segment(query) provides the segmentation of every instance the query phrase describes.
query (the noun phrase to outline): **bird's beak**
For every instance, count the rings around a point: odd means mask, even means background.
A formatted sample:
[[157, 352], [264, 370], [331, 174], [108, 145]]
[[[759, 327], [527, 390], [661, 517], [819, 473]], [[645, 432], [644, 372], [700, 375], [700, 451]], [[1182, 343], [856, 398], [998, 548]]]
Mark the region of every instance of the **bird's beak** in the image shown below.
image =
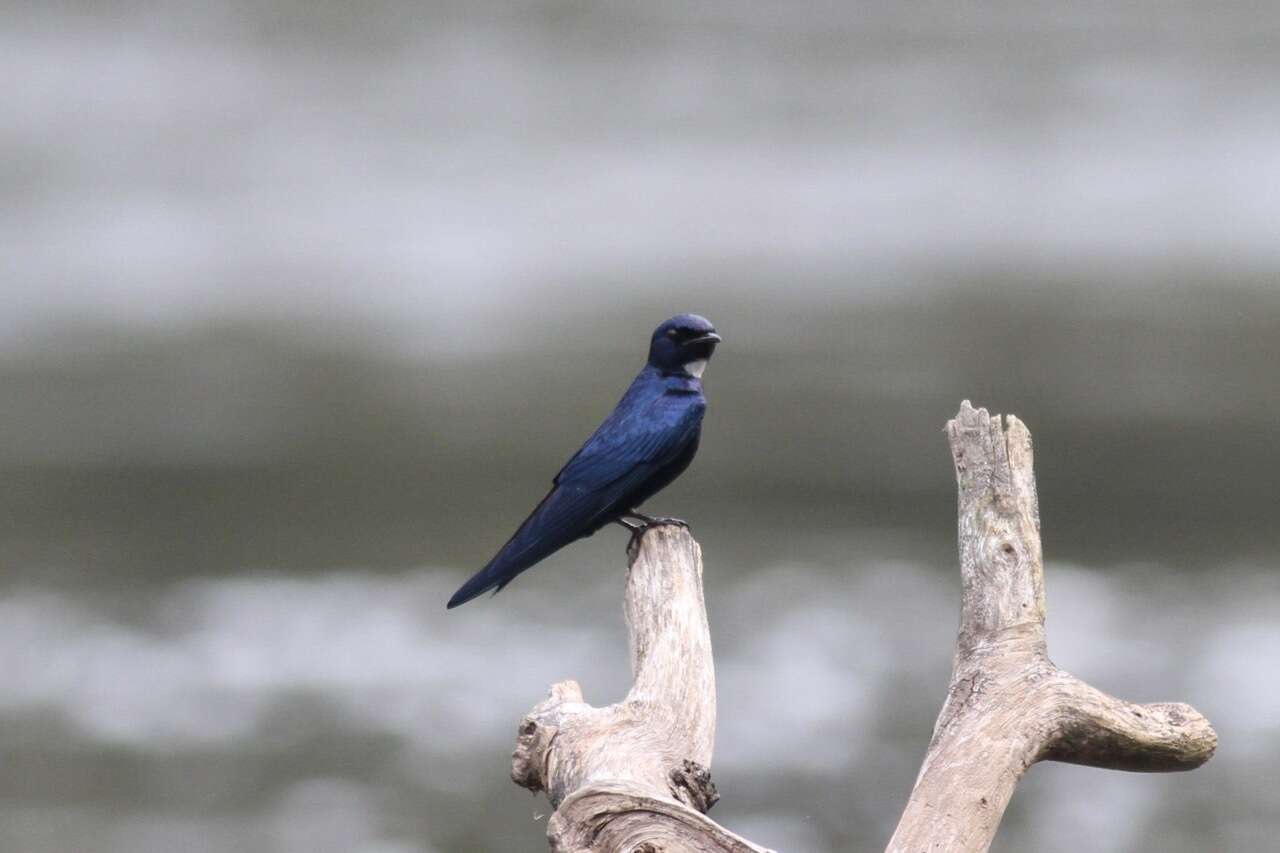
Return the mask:
[[709, 343], [719, 343], [723, 340], [716, 332], [711, 332], [702, 336], [686, 341], [686, 345]]

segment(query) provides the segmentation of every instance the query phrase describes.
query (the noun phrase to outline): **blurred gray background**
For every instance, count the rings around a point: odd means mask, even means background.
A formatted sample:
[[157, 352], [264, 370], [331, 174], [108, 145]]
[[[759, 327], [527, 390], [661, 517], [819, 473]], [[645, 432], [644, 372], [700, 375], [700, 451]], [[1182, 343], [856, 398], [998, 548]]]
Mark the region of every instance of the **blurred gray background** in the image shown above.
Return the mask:
[[500, 545], [641, 365], [652, 326], [679, 310], [709, 315], [727, 338], [705, 380], [711, 404], [699, 460], [649, 508], [688, 519], [703, 545], [721, 702], [715, 819], [756, 841], [787, 851], [875, 851], [887, 840], [912, 783], [946, 685], [958, 605], [953, 474], [941, 427], [963, 398], [1023, 417], [1037, 440], [1052, 653], [1058, 664], [1127, 699], [1192, 701], [1216, 722], [1223, 746], [1208, 767], [1188, 775], [1138, 776], [1056, 765], [1035, 766], [1013, 799], [996, 851], [1264, 851], [1280, 836], [1280, 535], [1273, 496], [1280, 473], [1280, 5], [1248, 2], [981, 3], [453, 3], [214, 2], [6, 4], [0, 29], [0, 807], [0, 851], [390, 853], [544, 850], [546, 804], [507, 781], [516, 723], [555, 679], [577, 677], [596, 705], [618, 699], [628, 682], [620, 609], [625, 534], [609, 529], [547, 561], [497, 597], [445, 614], [446, 597]]

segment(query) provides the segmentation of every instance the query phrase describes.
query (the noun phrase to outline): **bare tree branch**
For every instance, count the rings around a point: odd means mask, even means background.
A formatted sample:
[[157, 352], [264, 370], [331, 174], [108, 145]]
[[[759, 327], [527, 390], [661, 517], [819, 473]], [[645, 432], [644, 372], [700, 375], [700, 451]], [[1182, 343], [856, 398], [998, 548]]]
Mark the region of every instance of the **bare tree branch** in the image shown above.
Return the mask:
[[[1007, 424], [966, 402], [947, 428], [959, 486], [959, 548], [962, 578], [961, 619], [950, 686], [918, 778], [888, 850], [892, 853], [977, 853], [989, 848], [1018, 780], [1035, 761], [1055, 760], [1123, 770], [1164, 771], [1192, 769], [1210, 759], [1218, 740], [1206, 719], [1188, 705], [1173, 703], [1138, 705], [1112, 698], [1055, 666], [1048, 658], [1044, 631], [1045, 603], [1038, 509], [1029, 432], [1015, 416]], [[647, 531], [631, 551], [624, 603], [634, 683], [625, 700], [601, 709], [588, 706], [576, 681], [560, 682], [523, 720], [513, 758], [512, 779], [526, 788], [546, 791], [554, 810], [546, 831], [553, 851], [768, 853], [703, 816], [718, 797], [708, 775], [716, 722], [714, 668], [703, 596], [701, 550], [686, 529], [663, 525]]]
[[687, 530], [672, 525], [649, 528], [632, 551], [623, 607], [629, 632], [633, 685], [624, 701], [599, 709], [586, 704], [576, 681], [559, 682], [522, 722], [513, 759], [512, 780], [534, 791], [545, 790], [555, 811], [548, 825], [548, 838], [554, 851], [715, 851], [719, 853], [763, 853], [763, 849], [727, 831], [702, 814], [718, 799], [709, 774], [715, 728], [715, 680], [710, 638], [703, 597], [701, 550]]
[[950, 687], [914, 789], [887, 851], [891, 853], [979, 853], [988, 849], [1018, 780], [1035, 761], [1056, 760], [1114, 769], [1160, 771], [1193, 769], [1211, 758], [1218, 740], [1207, 720], [1189, 705], [1172, 703], [1136, 705], [1108, 696], [1055, 666], [1048, 658], [1044, 631], [1045, 605], [1038, 505], [1029, 432], [1015, 416], [1008, 416], [1007, 431], [999, 418], [965, 403], [947, 427], [959, 488], [958, 526], [962, 585], [961, 619]]

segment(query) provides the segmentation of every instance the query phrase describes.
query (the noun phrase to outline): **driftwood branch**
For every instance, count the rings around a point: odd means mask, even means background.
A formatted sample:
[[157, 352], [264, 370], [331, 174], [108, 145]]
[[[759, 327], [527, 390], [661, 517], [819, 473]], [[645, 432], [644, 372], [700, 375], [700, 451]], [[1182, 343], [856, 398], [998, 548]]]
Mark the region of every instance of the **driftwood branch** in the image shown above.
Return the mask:
[[547, 834], [553, 851], [626, 851], [630, 853], [665, 851], [714, 851], [718, 853], [766, 853], [763, 849], [725, 830], [703, 814], [718, 798], [709, 774], [715, 730], [715, 686], [711, 644], [703, 597], [701, 550], [687, 530], [673, 526], [651, 527], [631, 550], [624, 605], [630, 643], [633, 685], [624, 701], [600, 709], [587, 705], [576, 681], [561, 682], [522, 720], [511, 773], [515, 782], [534, 791], [545, 791], [555, 811], [548, 823]]
[[[1194, 769], [1212, 757], [1218, 739], [1205, 717], [1181, 703], [1133, 704], [1111, 697], [1058, 668], [1048, 658], [1044, 631], [1045, 603], [1038, 509], [1029, 431], [1015, 416], [1007, 424], [966, 402], [947, 428], [959, 486], [959, 547], [962, 578], [961, 621], [949, 690], [917, 781], [888, 848], [889, 853], [979, 853], [988, 849], [1019, 779], [1034, 762], [1053, 760], [1121, 770], [1166, 771]], [[629, 632], [633, 685], [625, 700], [601, 709], [588, 706], [576, 681], [561, 682], [523, 719], [511, 771], [516, 784], [546, 793], [555, 810], [546, 830], [553, 851], [769, 853], [717, 825], [704, 815], [718, 797], [709, 775], [715, 726], [714, 668], [703, 596], [701, 551], [687, 530], [672, 526], [651, 527], [630, 550], [624, 609]]]
[[1190, 770], [1211, 758], [1218, 740], [1208, 721], [1191, 706], [1179, 703], [1131, 704], [1105, 694], [1055, 666], [1048, 658], [1044, 631], [1045, 603], [1038, 506], [1029, 431], [1014, 415], [1004, 429], [999, 418], [964, 402], [956, 419], [946, 425], [959, 485], [959, 548], [962, 578], [961, 621], [949, 690], [913, 792], [887, 849], [892, 853], [987, 851], [1018, 780], [1036, 761], [1053, 760], [1114, 769], [1145, 771]]

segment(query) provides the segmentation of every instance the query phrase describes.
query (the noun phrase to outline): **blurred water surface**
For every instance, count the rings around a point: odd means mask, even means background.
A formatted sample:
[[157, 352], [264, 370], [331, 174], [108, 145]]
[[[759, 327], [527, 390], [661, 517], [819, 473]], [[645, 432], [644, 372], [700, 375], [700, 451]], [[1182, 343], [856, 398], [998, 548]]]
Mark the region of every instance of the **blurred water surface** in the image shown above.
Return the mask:
[[953, 478], [941, 427], [963, 397], [1025, 419], [1036, 438], [1053, 656], [1059, 664], [1126, 699], [1190, 701], [1215, 720], [1223, 747], [1204, 770], [1159, 778], [1038, 765], [1017, 791], [996, 851], [1259, 851], [1280, 835], [1280, 578], [1275, 502], [1280, 345], [1280, 8], [1251, 3], [703, 4], [217, 2], [7, 4], [0, 33], [0, 368], [0, 850], [435, 853], [542, 849], [547, 807], [507, 781], [515, 724], [553, 680], [576, 677], [596, 705], [622, 696], [628, 679], [619, 607], [625, 536], [608, 530], [553, 557], [500, 596], [445, 615], [447, 595], [499, 545], [639, 368], [650, 329], [677, 310], [708, 314], [727, 338], [706, 378], [711, 405], [698, 462], [652, 509], [689, 518], [702, 545], [719, 679], [718, 820], [761, 843], [789, 851], [879, 850], [904, 804], [946, 686], [958, 597]]

